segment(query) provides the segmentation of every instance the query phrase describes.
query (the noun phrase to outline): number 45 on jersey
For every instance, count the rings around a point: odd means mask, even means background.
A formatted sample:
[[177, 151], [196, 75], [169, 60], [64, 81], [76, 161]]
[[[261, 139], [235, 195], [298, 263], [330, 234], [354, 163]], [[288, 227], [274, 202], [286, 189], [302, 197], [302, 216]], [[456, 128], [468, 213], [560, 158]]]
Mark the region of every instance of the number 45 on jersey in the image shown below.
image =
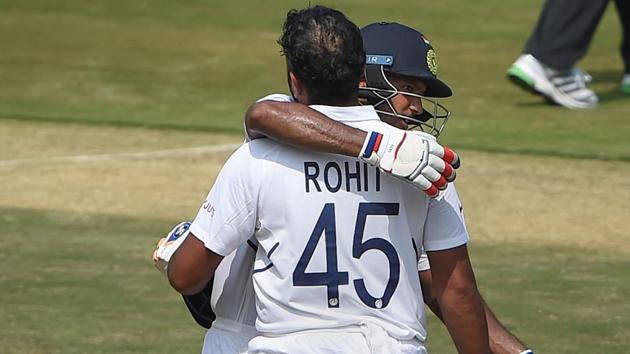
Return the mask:
[[[335, 205], [331, 203], [326, 203], [293, 273], [293, 286], [327, 286], [328, 308], [339, 308], [339, 286], [349, 284], [348, 272], [339, 271], [338, 267], [335, 220]], [[364, 253], [370, 250], [376, 250], [382, 252], [386, 257], [389, 263], [389, 275], [382, 297], [375, 297], [366, 290], [364, 279], [360, 278], [352, 280], [357, 295], [364, 304], [372, 308], [378, 309], [385, 308], [389, 303], [395, 291], [399, 281], [400, 266], [398, 255], [393, 245], [385, 239], [376, 237], [363, 241], [364, 231], [367, 217], [371, 215], [399, 215], [399, 203], [360, 203], [357, 215], [352, 248], [352, 257], [359, 260]], [[307, 273], [306, 269], [323, 234], [325, 236], [326, 264], [326, 272], [313, 272]]]

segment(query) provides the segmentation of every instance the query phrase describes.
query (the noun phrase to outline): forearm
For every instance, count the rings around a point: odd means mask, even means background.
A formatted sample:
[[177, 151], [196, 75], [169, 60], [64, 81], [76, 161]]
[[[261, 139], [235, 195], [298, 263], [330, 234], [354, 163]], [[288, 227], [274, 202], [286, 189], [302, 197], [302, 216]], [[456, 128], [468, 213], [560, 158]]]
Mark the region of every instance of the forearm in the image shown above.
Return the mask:
[[[518, 338], [508, 331], [498, 319], [482, 297], [481, 298], [488, 328], [489, 343], [492, 354], [518, 354], [528, 349]], [[424, 302], [438, 318], [444, 322], [440, 306], [434, 295], [433, 289], [432, 274], [431, 269], [423, 271], [419, 271], [419, 275]]]
[[248, 133], [253, 138], [264, 136], [271, 138], [279, 142], [309, 150], [339, 154], [354, 157], [359, 155], [363, 146], [367, 133], [335, 121], [305, 105], [294, 103], [267, 101], [263, 101], [253, 104], [247, 112], [245, 120]]
[[489, 353], [489, 342], [486, 321], [480, 298], [475, 288], [460, 288], [454, 289], [447, 289], [438, 299], [443, 319], [456, 346], [459, 353], [476, 353], [485, 354]]
[[486, 354], [490, 353], [487, 324], [481, 297], [477, 289], [473, 271], [468, 257], [467, 248], [463, 245], [453, 249], [431, 252], [427, 252], [432, 269], [432, 274], [434, 293], [439, 305], [443, 320], [446, 325], [459, 353], [474, 354]]
[[489, 334], [490, 344], [491, 350], [493, 354], [517, 354], [522, 352], [528, 348], [515, 336], [506, 329], [499, 321], [482, 298]]

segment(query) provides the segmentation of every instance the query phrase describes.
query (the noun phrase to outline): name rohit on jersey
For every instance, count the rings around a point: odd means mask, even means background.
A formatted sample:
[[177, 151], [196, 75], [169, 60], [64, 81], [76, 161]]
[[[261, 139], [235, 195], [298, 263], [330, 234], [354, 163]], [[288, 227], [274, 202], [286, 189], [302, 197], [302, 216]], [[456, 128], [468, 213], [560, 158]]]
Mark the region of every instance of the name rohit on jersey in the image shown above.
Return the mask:
[[323, 188], [334, 194], [343, 188], [346, 192], [362, 192], [375, 191], [379, 192], [381, 190], [380, 175], [378, 168], [369, 165], [358, 161], [340, 163], [331, 161], [324, 164], [313, 161], [304, 161], [305, 190], [307, 193], [314, 192], [322, 192]]

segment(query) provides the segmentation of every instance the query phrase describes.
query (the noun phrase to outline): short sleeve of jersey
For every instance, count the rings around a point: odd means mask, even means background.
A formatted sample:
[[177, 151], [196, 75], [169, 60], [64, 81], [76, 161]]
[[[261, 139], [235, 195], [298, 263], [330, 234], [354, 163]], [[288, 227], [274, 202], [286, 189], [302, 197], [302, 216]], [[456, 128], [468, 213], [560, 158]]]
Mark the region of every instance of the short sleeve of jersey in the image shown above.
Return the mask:
[[249, 178], [254, 168], [255, 160], [249, 152], [249, 145], [245, 144], [234, 153], [224, 165], [208, 195], [202, 204], [190, 228], [191, 233], [203, 242], [205, 247], [222, 256], [227, 256], [254, 234], [257, 215], [257, 203], [258, 187], [254, 178]]
[[430, 270], [430, 264], [426, 252], [422, 248], [421, 253], [419, 259], [418, 258], [417, 268], [419, 272]]
[[453, 248], [467, 243], [469, 238], [465, 223], [462, 206], [454, 185], [451, 183], [439, 197], [430, 201], [429, 207], [424, 229], [424, 237], [423, 246], [425, 251], [435, 251]]
[[[274, 93], [276, 94], [270, 94], [264, 97], [257, 100], [256, 102], [266, 101], [285, 102], [294, 102], [294, 98], [290, 96], [285, 94]], [[245, 130], [246, 141], [250, 141], [252, 140], [248, 133], [247, 129], [244, 122], [244, 132]]]
[[270, 94], [264, 97], [257, 100], [256, 102], [266, 101], [287, 102], [294, 102], [294, 98], [290, 96], [285, 94], [274, 93], [276, 94]]

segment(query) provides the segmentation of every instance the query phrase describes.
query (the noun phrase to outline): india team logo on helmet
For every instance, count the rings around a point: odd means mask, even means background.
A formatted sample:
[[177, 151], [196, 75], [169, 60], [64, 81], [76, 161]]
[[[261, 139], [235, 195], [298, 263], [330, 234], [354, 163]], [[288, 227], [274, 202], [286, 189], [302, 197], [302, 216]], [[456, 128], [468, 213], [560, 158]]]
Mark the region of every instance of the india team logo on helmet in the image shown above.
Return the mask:
[[433, 75], [437, 76], [437, 65], [436, 54], [434, 50], [435, 49], [430, 48], [427, 52], [426, 57], [427, 65], [429, 69]]

